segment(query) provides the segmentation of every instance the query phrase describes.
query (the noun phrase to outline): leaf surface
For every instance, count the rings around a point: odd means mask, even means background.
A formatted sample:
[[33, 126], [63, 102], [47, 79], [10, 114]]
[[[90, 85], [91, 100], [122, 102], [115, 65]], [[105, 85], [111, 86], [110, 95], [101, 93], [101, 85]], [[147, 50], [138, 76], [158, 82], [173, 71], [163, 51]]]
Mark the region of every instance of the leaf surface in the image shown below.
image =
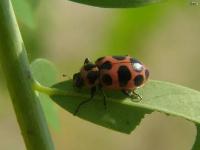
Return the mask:
[[196, 124], [197, 132], [196, 139], [194, 144], [192, 150], [199, 150], [200, 148], [200, 124]]
[[[107, 96], [107, 109], [104, 108], [102, 95], [99, 93], [97, 93], [94, 99], [89, 103], [82, 105], [77, 115], [79, 117], [97, 124], [120, 132], [129, 133], [139, 124], [144, 115], [152, 112], [153, 111], [157, 111], [165, 113], [171, 115], [179, 116], [185, 118], [198, 124], [200, 123], [200, 92], [178, 85], [160, 81], [149, 81], [145, 86], [135, 91], [143, 97], [142, 102], [134, 102], [129, 98], [125, 96], [120, 92], [112, 91], [105, 91]], [[51, 98], [59, 105], [68, 111], [74, 113], [79, 103], [84, 100], [88, 99], [90, 95], [89, 90], [85, 89], [81, 91], [75, 91], [72, 85], [72, 81], [68, 81], [62, 82], [52, 86], [65, 92], [65, 95], [55, 95]]]
[[161, 2], [161, 0], [71, 0], [71, 1], [80, 3], [90, 5], [99, 7], [114, 8], [122, 8], [133, 7], [137, 7], [144, 6], [144, 5], [156, 3]]

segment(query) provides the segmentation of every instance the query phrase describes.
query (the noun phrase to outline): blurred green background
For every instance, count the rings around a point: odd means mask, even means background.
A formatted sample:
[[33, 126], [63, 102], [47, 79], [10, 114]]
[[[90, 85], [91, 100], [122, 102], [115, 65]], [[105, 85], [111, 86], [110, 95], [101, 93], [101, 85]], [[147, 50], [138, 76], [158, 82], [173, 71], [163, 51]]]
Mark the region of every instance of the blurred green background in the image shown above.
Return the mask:
[[[199, 64], [200, 66], [200, 45], [199, 41], [200, 37], [200, 6], [191, 5], [191, 1], [174, 2], [170, 1], [138, 8], [130, 9], [107, 9], [88, 6], [75, 3], [65, 0], [36, 0], [13, 0], [21, 32], [31, 61], [38, 57], [44, 57], [55, 63], [59, 71], [58, 81], [65, 80], [79, 70], [80, 66], [86, 57], [94, 60], [99, 57], [105, 55], [124, 55], [129, 54], [143, 61], [149, 68], [151, 72], [151, 79], [162, 80], [180, 84], [200, 91], [199, 77], [200, 73]], [[91, 149], [102, 150], [112, 149], [119, 150], [190, 150], [196, 134], [195, 126], [190, 122], [183, 119], [155, 112], [145, 117], [137, 128], [129, 135], [110, 130], [85, 121], [73, 116], [55, 104], [55, 106], [59, 113], [60, 124], [60, 130], [55, 130], [50, 127], [56, 150], [89, 150]], [[1, 92], [0, 97], [0, 150], [23, 150], [25, 148], [15, 116], [6, 86], [2, 70], [0, 68], [0, 88]], [[61, 77], [65, 73], [68, 77]]]

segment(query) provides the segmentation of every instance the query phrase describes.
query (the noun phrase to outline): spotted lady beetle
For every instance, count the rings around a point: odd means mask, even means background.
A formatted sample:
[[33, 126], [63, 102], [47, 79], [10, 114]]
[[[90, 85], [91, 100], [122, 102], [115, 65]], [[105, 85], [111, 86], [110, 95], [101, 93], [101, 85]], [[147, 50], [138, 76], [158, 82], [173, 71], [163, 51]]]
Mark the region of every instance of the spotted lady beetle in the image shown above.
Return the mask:
[[91, 89], [91, 94], [90, 98], [81, 102], [78, 106], [74, 114], [75, 116], [79, 110], [82, 105], [92, 100], [94, 96], [97, 89], [97, 88], [102, 92], [104, 99], [104, 104], [106, 107], [106, 97], [104, 93], [104, 88], [105, 90], [107, 89], [121, 91], [125, 94], [133, 99], [136, 98], [143, 99], [138, 94], [134, 92], [134, 90], [142, 86], [148, 80], [149, 76], [149, 71], [145, 66], [145, 65], [136, 59], [131, 57], [132, 56], [107, 56], [99, 58], [94, 62], [96, 63], [93, 63], [86, 58], [84, 64], [81, 68], [79, 72], [73, 75], [73, 84], [76, 88], [80, 89], [84, 86], [90, 89]]

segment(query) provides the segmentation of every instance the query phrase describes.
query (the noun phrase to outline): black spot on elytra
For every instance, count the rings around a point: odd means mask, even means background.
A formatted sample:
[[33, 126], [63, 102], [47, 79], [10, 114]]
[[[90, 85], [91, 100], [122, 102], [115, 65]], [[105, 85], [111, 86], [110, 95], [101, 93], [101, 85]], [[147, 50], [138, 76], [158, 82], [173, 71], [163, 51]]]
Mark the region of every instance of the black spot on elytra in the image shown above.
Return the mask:
[[143, 84], [144, 78], [142, 75], [137, 75], [134, 80], [134, 82], [135, 86], [139, 86]]
[[97, 59], [96, 62], [98, 62], [104, 59], [106, 57], [101, 57]]
[[140, 61], [134, 58], [130, 58], [130, 61], [133, 63], [138, 63], [142, 64]]
[[94, 84], [98, 77], [98, 71], [90, 71], [89, 73], [88, 71], [87, 78], [88, 79], [90, 84]]
[[126, 66], [120, 66], [117, 72], [118, 74], [118, 78], [120, 86], [122, 87], [126, 86], [128, 82], [131, 78], [131, 74], [129, 70]]
[[117, 60], [123, 60], [127, 57], [125, 56], [113, 56], [111, 57]]
[[103, 83], [108, 86], [108, 85], [112, 85], [112, 79], [110, 75], [106, 74], [104, 76], [103, 74], [102, 81]]
[[96, 67], [96, 65], [91, 63], [87, 63], [89, 64], [84, 65], [84, 69], [87, 71], [91, 70]]
[[149, 77], [149, 70], [147, 68], [145, 71], [145, 78], [148, 79]]
[[100, 67], [100, 69], [108, 69], [108, 70], [112, 68], [112, 66], [111, 62], [107, 61], [103, 63]]

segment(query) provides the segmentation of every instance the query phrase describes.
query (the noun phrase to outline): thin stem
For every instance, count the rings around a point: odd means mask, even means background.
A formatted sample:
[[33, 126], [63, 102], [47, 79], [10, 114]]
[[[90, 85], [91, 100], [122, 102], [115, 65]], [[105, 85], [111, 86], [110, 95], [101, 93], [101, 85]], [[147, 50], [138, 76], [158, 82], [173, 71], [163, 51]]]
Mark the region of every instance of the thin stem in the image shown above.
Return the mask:
[[65, 91], [54, 88], [48, 87], [41, 85], [38, 81], [34, 81], [33, 84], [33, 89], [42, 93], [46, 94], [50, 96], [55, 95], [63, 95], [63, 96], [67, 95], [67, 91], [66, 93]]
[[2, 66], [3, 71], [6, 78], [8, 89], [9, 90], [13, 105], [21, 131], [23, 137], [28, 150], [53, 150], [54, 148], [50, 135], [46, 121], [38, 99], [32, 87], [33, 79], [31, 74], [28, 60], [24, 44], [21, 37], [12, 6], [10, 0], [0, 0], [0, 58], [0, 62]]

